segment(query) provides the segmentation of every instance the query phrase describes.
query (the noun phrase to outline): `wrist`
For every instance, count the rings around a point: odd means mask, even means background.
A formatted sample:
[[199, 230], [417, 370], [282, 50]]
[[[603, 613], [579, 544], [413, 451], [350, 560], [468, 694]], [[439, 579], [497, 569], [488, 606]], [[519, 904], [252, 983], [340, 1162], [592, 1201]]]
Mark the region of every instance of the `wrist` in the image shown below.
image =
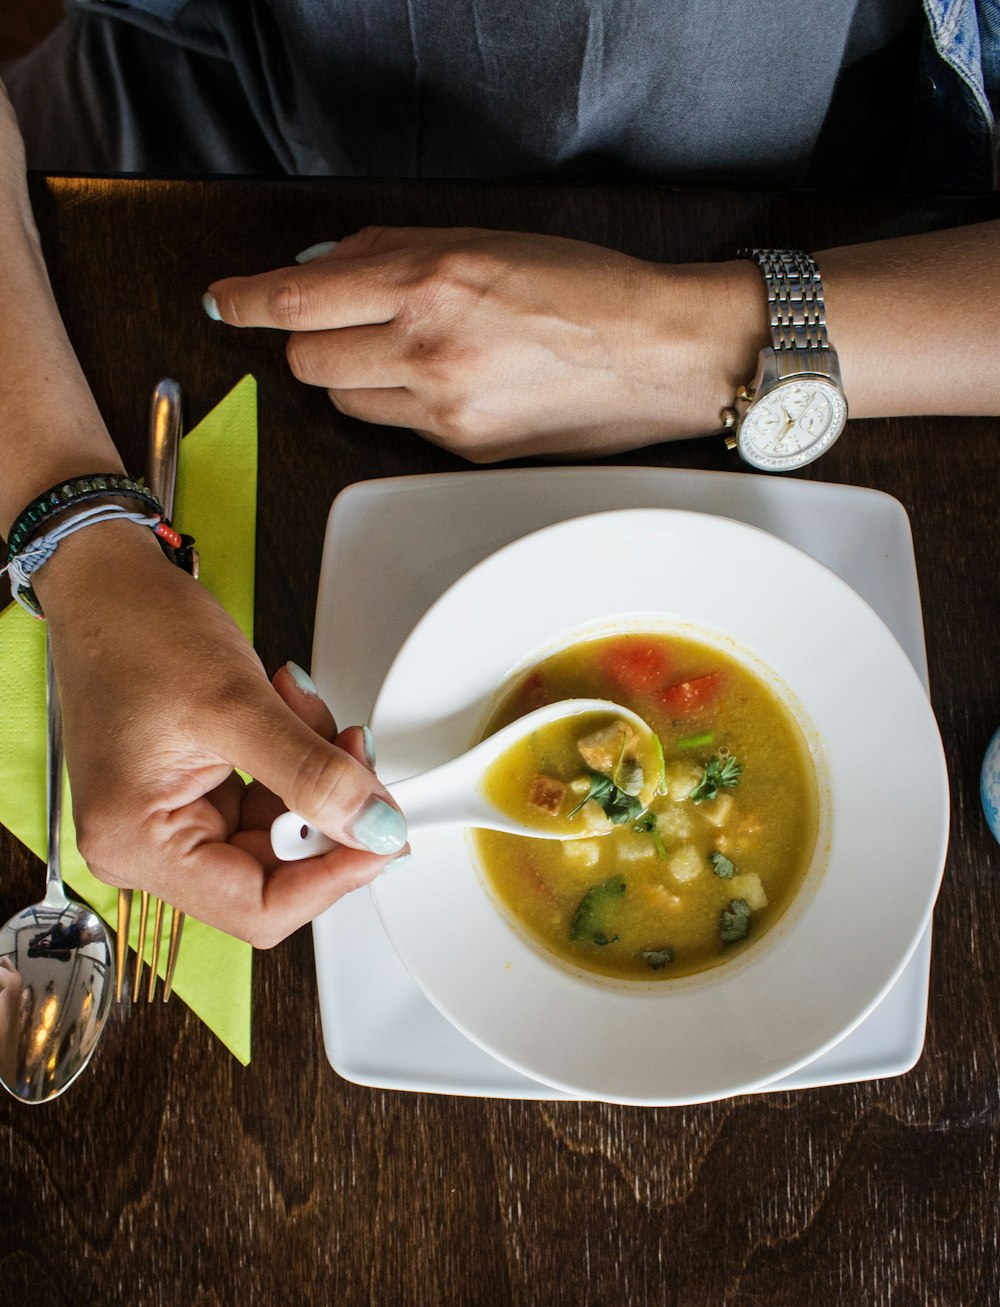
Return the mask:
[[57, 623], [64, 616], [92, 614], [100, 610], [100, 596], [111, 591], [140, 590], [161, 567], [169, 572], [175, 570], [163, 553], [152, 531], [145, 526], [119, 518], [93, 525], [62, 541], [53, 555], [32, 578], [32, 585], [49, 621]]
[[706, 435], [721, 431], [721, 411], [731, 405], [738, 390], [750, 381], [756, 370], [760, 352], [770, 341], [766, 295], [758, 269], [748, 260], [734, 260], [720, 263], [659, 265], [661, 288], [658, 324], [653, 328], [659, 338], [663, 358], [668, 360], [678, 408], [672, 415], [673, 423], [682, 423], [687, 435]]

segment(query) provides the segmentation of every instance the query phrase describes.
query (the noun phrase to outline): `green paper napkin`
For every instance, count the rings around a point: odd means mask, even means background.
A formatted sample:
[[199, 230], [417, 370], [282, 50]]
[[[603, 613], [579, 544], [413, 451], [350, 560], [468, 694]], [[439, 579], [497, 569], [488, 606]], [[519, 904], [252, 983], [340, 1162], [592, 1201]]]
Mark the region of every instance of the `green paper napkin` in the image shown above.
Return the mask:
[[[196, 537], [201, 560], [201, 582], [220, 600], [252, 641], [257, 461], [256, 381], [248, 375], [181, 441], [174, 518], [180, 529]], [[0, 615], [0, 822], [40, 858], [45, 858], [45, 625], [12, 603]], [[188, 917], [185, 924], [172, 991], [192, 1009], [245, 1066], [250, 1061], [252, 950], [248, 945]], [[64, 806], [62, 859], [64, 879], [73, 892], [92, 906], [115, 929], [118, 891], [92, 878], [77, 849], [69, 801]], [[132, 948], [137, 947], [138, 900], [130, 923]], [[44, 894], [44, 873], [38, 869], [38, 899]], [[151, 920], [145, 955], [148, 966], [152, 944]], [[165, 970], [166, 949], [161, 947], [160, 974]]]

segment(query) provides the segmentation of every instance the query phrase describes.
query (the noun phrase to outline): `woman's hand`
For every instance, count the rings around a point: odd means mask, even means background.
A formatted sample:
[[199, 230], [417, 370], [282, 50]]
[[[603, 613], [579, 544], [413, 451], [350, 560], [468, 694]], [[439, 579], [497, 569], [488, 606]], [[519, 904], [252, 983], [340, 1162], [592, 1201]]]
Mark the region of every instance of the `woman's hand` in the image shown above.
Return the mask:
[[408, 427], [478, 463], [526, 455], [603, 454], [661, 440], [717, 432], [720, 412], [753, 372], [766, 327], [759, 273], [749, 262], [679, 266], [651, 264], [601, 247], [556, 237], [476, 230], [372, 228], [351, 236], [304, 266], [215, 282], [205, 307], [230, 325], [289, 329], [287, 356], [299, 380], [325, 388], [340, 411], [374, 423]]
[[[331, 715], [307, 682], [304, 690], [285, 668], [269, 683], [254, 650], [208, 592], [165, 560], [150, 532], [131, 524], [110, 522], [68, 539], [36, 578], [36, 588], [49, 620], [57, 676], [62, 696], [65, 740], [79, 847], [94, 874], [110, 884], [147, 889], [186, 913], [261, 947], [271, 947], [352, 889], [370, 881], [406, 844], [406, 822], [368, 765], [360, 729], [338, 733]], [[288, 806], [342, 845], [321, 857], [280, 865], [270, 852], [269, 823]], [[255, 784], [245, 787], [234, 766], [255, 777]]]

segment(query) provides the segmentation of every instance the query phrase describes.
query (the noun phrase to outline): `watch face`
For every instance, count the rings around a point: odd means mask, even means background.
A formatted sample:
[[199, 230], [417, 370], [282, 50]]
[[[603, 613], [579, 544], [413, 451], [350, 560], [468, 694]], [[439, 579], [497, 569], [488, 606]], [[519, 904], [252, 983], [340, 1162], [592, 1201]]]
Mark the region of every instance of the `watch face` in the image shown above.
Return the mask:
[[847, 409], [843, 394], [837, 386], [821, 377], [798, 377], [777, 385], [752, 404], [739, 429], [739, 449], [742, 457], [754, 466], [771, 471], [792, 469], [807, 464], [824, 452], [838, 437], [846, 421]]

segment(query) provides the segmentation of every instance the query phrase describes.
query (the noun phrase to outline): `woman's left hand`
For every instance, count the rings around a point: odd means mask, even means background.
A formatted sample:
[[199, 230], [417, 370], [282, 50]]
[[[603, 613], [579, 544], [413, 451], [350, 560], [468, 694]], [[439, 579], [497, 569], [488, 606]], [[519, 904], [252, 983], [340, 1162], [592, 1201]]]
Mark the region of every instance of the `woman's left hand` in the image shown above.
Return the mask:
[[287, 355], [294, 375], [309, 384], [325, 387], [338, 410], [370, 422], [407, 427], [477, 463], [530, 455], [602, 454], [719, 429], [719, 413], [754, 369], [764, 324], [759, 276], [749, 263], [659, 265], [579, 241], [548, 236], [469, 229], [371, 228], [349, 237], [305, 265], [215, 282], [206, 298], [206, 311], [234, 326], [289, 329]]

